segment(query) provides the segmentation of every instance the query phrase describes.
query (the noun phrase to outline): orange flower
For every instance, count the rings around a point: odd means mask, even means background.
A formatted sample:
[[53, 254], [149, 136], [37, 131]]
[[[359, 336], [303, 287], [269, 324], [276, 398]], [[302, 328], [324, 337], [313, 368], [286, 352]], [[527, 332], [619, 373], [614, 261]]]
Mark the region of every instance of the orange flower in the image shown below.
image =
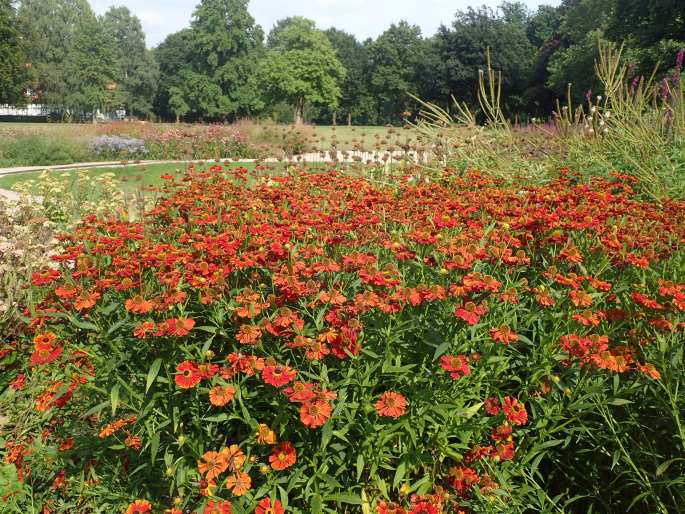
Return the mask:
[[241, 325], [240, 329], [236, 335], [238, 342], [244, 345], [256, 344], [261, 337], [262, 333], [261, 329], [255, 325]]
[[303, 403], [300, 410], [300, 418], [303, 424], [311, 428], [315, 428], [323, 425], [327, 421], [331, 414], [332, 409], [329, 403], [323, 400], [318, 400], [316, 401]]
[[124, 442], [124, 444], [128, 447], [139, 451], [142, 445], [142, 442], [140, 437], [133, 435], [129, 433], [127, 437]]
[[518, 341], [518, 336], [510, 327], [506, 325], [502, 325], [502, 326], [495, 328], [490, 329], [490, 333], [493, 340], [500, 343], [507, 345], [514, 342]]
[[56, 335], [52, 332], [48, 332], [36, 335], [33, 340], [35, 347], [42, 346], [51, 347], [56, 340]]
[[284, 441], [274, 448], [272, 453], [269, 457], [270, 466], [275, 470], [282, 470], [292, 466], [296, 463], [296, 451], [291, 442]]
[[208, 451], [202, 457], [203, 461], [198, 461], [198, 469], [201, 474], [206, 474], [206, 480], [210, 481], [228, 469], [228, 462], [226, 457], [222, 452]]
[[240, 472], [229, 476], [226, 481], [226, 488], [233, 491], [231, 492], [236, 496], [241, 496], [250, 490], [252, 486], [250, 476], [246, 473]]
[[259, 444], [272, 445], [276, 443], [276, 436], [275, 432], [270, 429], [267, 425], [259, 423], [258, 430], [256, 434], [257, 441]]
[[132, 503], [131, 503], [125, 512], [125, 514], [143, 514], [151, 512], [152, 505], [149, 501], [145, 500], [136, 500]]
[[151, 312], [153, 308], [153, 304], [151, 301], [145, 300], [141, 295], [137, 295], [125, 301], [125, 306], [126, 310], [138, 314], [145, 314]]
[[134, 415], [130, 417], [121, 419], [108, 424], [99, 432], [99, 438], [103, 439], [108, 437], [114, 434], [114, 433], [128, 425], [135, 423], [137, 419]]
[[92, 308], [100, 297], [100, 293], [96, 292], [91, 292], [82, 295], [78, 297], [74, 305], [77, 310], [86, 310]]
[[234, 444], [229, 447], [223, 449], [221, 453], [227, 462], [229, 471], [237, 471], [241, 469], [246, 459], [244, 454], [238, 445]]
[[232, 506], [231, 502], [227, 501], [217, 501], [217, 502], [210, 500], [205, 507], [202, 514], [232, 514]]
[[407, 404], [406, 398], [402, 394], [392, 391], [387, 391], [381, 395], [380, 399], [375, 403], [375, 407], [379, 415], [387, 417], [398, 418], [405, 413]]
[[210, 403], [215, 406], [224, 406], [230, 402], [234, 397], [236, 393], [236, 390], [234, 386], [230, 385], [223, 386], [217, 385], [212, 388], [209, 392]]
[[182, 337], [188, 334], [192, 330], [195, 325], [195, 321], [191, 318], [174, 318], [167, 320], [166, 334], [170, 336]]

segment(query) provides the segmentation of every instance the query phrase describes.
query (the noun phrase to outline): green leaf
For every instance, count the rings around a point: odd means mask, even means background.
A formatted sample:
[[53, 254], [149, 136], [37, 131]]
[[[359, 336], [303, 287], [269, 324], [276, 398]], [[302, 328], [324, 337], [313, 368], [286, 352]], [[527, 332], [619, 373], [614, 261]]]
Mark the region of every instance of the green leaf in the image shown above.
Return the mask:
[[609, 399], [608, 404], [616, 406], [619, 406], [634, 403], [631, 401], [626, 399], [618, 398], [614, 398], [610, 400]]
[[364, 466], [364, 458], [363, 454], [360, 453], [357, 457], [356, 465], [357, 477], [357, 481], [359, 481], [362, 475]]
[[156, 432], [153, 436], [151, 440], [150, 447], [151, 457], [151, 461], [154, 466], [155, 459], [159, 449], [160, 441], [160, 432]]
[[322, 514], [322, 499], [320, 495], [319, 494], [315, 494], [312, 498], [310, 506], [312, 514]]
[[147, 375], [145, 392], [147, 393], [157, 376], [159, 372], [162, 362], [162, 358], [157, 358], [153, 363], [150, 368]]
[[658, 466], [655, 472], [656, 477], [660, 477], [663, 473], [667, 471], [667, 470], [673, 462], [683, 459], [673, 458], [675, 459], [671, 459], [664, 462]]
[[398, 465], [394, 476], [393, 483], [393, 488], [397, 488], [399, 484], [403, 479], [405, 475], [406, 471], [406, 463], [403, 459]]
[[112, 413], [112, 416], [114, 416], [116, 412], [117, 408], [119, 404], [119, 398], [120, 384], [117, 383], [112, 389], [110, 393], [110, 397]]
[[465, 409], [461, 410], [457, 412], [457, 416], [462, 417], [468, 419], [472, 418], [480, 409], [484, 404], [484, 402], [479, 402]]
[[435, 352], [434, 351], [433, 361], [437, 361], [442, 355], [446, 354], [449, 348], [451, 343], [448, 341], [446, 341], [437, 346]]
[[337, 502], [350, 504], [357, 505], [361, 505], [362, 503], [361, 497], [353, 493], [347, 492], [337, 493], [330, 498]]

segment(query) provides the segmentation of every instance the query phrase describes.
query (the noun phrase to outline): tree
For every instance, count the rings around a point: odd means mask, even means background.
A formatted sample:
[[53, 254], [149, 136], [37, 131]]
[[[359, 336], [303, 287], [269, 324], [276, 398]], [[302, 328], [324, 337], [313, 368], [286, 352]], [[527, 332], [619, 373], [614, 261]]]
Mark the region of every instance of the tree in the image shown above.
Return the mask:
[[420, 27], [413, 25], [409, 25], [406, 21], [402, 21], [397, 24], [393, 24], [370, 45], [367, 69], [370, 79], [371, 91], [378, 101], [377, 110], [378, 120], [383, 123], [397, 122], [402, 119], [402, 113], [409, 109], [413, 103], [408, 95], [410, 93], [418, 94], [419, 65], [423, 61], [425, 47], [422, 40]]
[[369, 102], [368, 81], [366, 80], [365, 67], [368, 56], [368, 49], [351, 34], [334, 28], [330, 28], [324, 32], [334, 49], [338, 58], [346, 71], [345, 79], [340, 83], [341, 95], [337, 111], [325, 110], [329, 120], [332, 116], [336, 121], [338, 114], [346, 118], [347, 124], [352, 124], [353, 118], [357, 123], [361, 119], [366, 119], [374, 109], [374, 102]]
[[67, 92], [64, 97], [64, 103], [71, 109], [77, 112], [90, 112], [94, 123], [96, 120], [96, 110], [101, 109], [106, 110], [111, 107], [117, 102], [116, 91], [113, 87], [116, 70], [116, 54], [113, 41], [103, 29], [101, 22], [93, 15], [84, 17], [80, 20], [66, 65], [67, 74], [65, 81]]
[[16, 23], [16, 13], [10, 0], [0, 0], [0, 104], [15, 104], [24, 102], [23, 94], [26, 78], [25, 58], [22, 39]]
[[119, 101], [127, 107], [128, 113], [148, 116], [152, 111], [152, 102], [157, 86], [159, 75], [159, 68], [150, 51], [145, 46], [145, 36], [139, 19], [131, 14], [127, 7], [111, 7], [101, 19], [103, 29], [112, 42], [115, 54], [114, 79], [116, 83]]
[[[176, 117], [177, 121], [190, 112], [190, 107], [183, 97], [182, 78], [185, 70], [190, 70], [192, 58], [192, 30], [184, 29], [168, 36], [153, 52], [154, 58], [159, 67], [159, 83], [154, 102], [155, 113], [163, 118]], [[172, 97], [174, 98], [172, 106]]]
[[26, 45], [27, 59], [31, 66], [31, 87], [35, 93], [38, 101], [48, 104], [59, 110], [63, 110], [70, 85], [74, 82], [68, 80], [71, 67], [67, 63], [80, 27], [84, 20], [93, 20], [95, 16], [87, 0], [22, 0], [18, 13], [18, 23], [25, 40], [31, 43]]
[[287, 24], [277, 25], [269, 38], [269, 48], [261, 66], [261, 75], [272, 99], [286, 101], [293, 107], [293, 117], [296, 124], [302, 123], [305, 104], [310, 103], [323, 105], [336, 110], [341, 93], [341, 84], [346, 75], [345, 69], [337, 57], [331, 43], [325, 35], [317, 29], [313, 21], [299, 17], [289, 18]]
[[519, 3], [503, 3], [497, 11], [484, 7], [476, 10], [471, 8], [456, 13], [451, 29], [442, 26], [435, 37], [442, 66], [438, 72], [442, 90], [449, 95], [454, 95], [475, 105], [478, 82], [478, 72], [486, 67], [486, 51], [490, 50], [493, 68], [502, 72], [503, 84], [504, 107], [510, 112], [516, 112], [523, 107], [523, 93], [530, 82], [531, 72], [536, 50], [527, 38], [527, 10]]
[[614, 6], [614, 0], [565, 0], [560, 7], [561, 17], [560, 25], [558, 30], [560, 43], [557, 50], [549, 57], [548, 69], [549, 75], [547, 84], [556, 96], [565, 96], [569, 84], [571, 84], [572, 101], [576, 104], [583, 102], [586, 94], [591, 91], [598, 94], [600, 85], [595, 73], [594, 64], [598, 54], [598, 38], [605, 38], [605, 33], [611, 19]]
[[[192, 60], [193, 81], [196, 85], [203, 81], [208, 87], [211, 83], [213, 91], [220, 91], [220, 98], [216, 102], [204, 103], [193, 106], [193, 102], [187, 102], [198, 114], [203, 112], [210, 116], [232, 116], [249, 115], [263, 108], [259, 87], [256, 77], [257, 65], [263, 51], [263, 31], [247, 10], [248, 0], [202, 0], [195, 10], [191, 24]], [[196, 101], [205, 101], [205, 95], [193, 95]], [[201, 81], [197, 74], [205, 76]]]

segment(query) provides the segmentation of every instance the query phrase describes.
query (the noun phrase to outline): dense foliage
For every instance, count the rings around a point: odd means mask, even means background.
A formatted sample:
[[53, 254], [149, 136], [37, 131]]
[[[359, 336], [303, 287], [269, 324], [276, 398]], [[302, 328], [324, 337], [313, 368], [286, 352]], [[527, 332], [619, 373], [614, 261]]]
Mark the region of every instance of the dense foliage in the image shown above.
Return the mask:
[[[140, 21], [125, 8], [112, 8], [102, 17], [95, 16], [86, 0], [21, 0], [16, 14], [7, 0], [0, 7], [0, 28], [8, 33], [1, 39], [2, 65], [17, 71], [28, 53], [29, 79], [2, 71], [0, 98], [15, 98], [24, 86], [33, 93], [35, 101], [45, 102], [73, 116], [120, 107], [137, 116], [156, 116], [165, 120], [232, 120], [248, 116], [288, 122], [301, 115], [317, 124], [341, 121], [357, 124], [399, 124], [418, 108], [408, 92], [446, 108], [453, 94], [475, 105], [479, 70], [486, 68], [485, 51], [490, 48], [494, 67], [503, 73], [503, 107], [507, 115], [549, 116], [558, 97], [565, 96], [569, 82], [576, 105], [591, 90], [597, 92], [599, 85], [591, 71], [600, 39], [627, 44], [626, 60], [633, 64], [634, 76], [647, 75], [660, 63], [659, 76], [666, 75], [677, 51], [685, 45], [685, 17], [680, 0], [563, 0], [558, 7], [543, 5], [532, 13], [521, 2], [504, 2], [496, 9], [485, 7], [457, 11], [451, 24], [439, 27], [435, 35], [426, 35], [409, 20], [394, 24], [375, 38], [362, 41], [334, 27], [321, 33], [310, 21], [293, 24], [293, 17], [279, 21], [267, 38], [249, 13], [249, 0], [202, 0], [196, 8], [189, 28], [173, 34], [152, 51], [146, 50]], [[299, 41], [308, 41], [307, 60], [294, 49], [277, 51], [275, 40], [288, 25]], [[17, 33], [32, 44], [25, 49], [17, 44]], [[331, 57], [326, 37], [338, 56]]]
[[682, 425], [683, 333], [685, 326], [685, 204], [666, 199], [660, 204], [639, 199], [626, 175], [584, 182], [567, 170], [547, 185], [510, 187], [479, 173], [417, 173], [381, 181], [337, 172], [270, 174], [216, 166], [170, 181], [164, 196], [141, 222], [93, 215], [63, 237], [52, 267], [31, 276], [41, 303], [28, 315], [26, 330], [2, 348], [4, 434], [0, 442], [6, 505], [23, 512], [32, 505], [46, 512], [185, 512], [344, 512], [411, 513], [600, 511], [677, 512], [683, 502], [685, 441]]

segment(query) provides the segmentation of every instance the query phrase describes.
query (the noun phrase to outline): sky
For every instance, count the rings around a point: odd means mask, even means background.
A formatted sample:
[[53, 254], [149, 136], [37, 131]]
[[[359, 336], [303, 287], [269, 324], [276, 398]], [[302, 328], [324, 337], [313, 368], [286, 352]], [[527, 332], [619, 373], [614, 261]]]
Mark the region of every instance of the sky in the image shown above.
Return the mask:
[[[249, 7], [251, 14], [267, 33], [279, 19], [295, 15], [300, 15], [313, 19], [322, 30], [333, 26], [353, 34], [360, 40], [377, 36], [392, 24], [404, 19], [420, 26], [424, 36], [431, 36], [441, 24], [450, 24], [456, 11], [471, 6], [486, 5], [496, 7], [502, 0], [251, 0]], [[147, 47], [155, 47], [168, 35], [188, 26], [195, 6], [200, 0], [90, 0], [96, 13], [102, 14], [112, 5], [123, 5], [128, 7], [141, 21], [147, 36]], [[521, 0], [533, 10], [541, 4], [559, 5], [560, 0]]]

